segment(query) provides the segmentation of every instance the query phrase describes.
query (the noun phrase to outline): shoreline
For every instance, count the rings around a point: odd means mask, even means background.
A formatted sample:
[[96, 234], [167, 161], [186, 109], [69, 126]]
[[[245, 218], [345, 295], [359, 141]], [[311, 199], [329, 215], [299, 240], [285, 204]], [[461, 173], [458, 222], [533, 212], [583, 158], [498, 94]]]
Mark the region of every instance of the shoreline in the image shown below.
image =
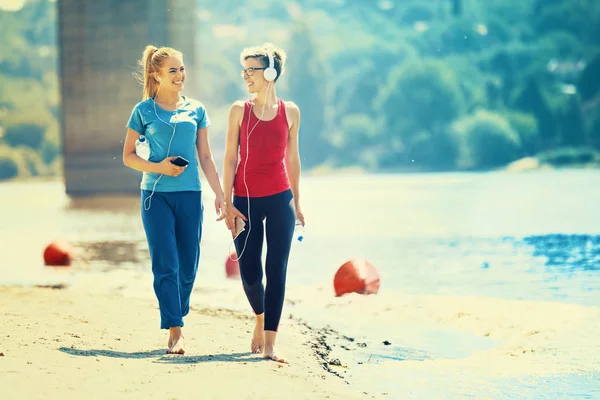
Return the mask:
[[[384, 398], [441, 393], [440, 380], [454, 379], [459, 383], [463, 394], [472, 392], [484, 381], [491, 388], [504, 378], [516, 382], [541, 378], [553, 383], [578, 372], [589, 377], [578, 385], [591, 385], [592, 376], [600, 376], [600, 369], [592, 362], [599, 354], [600, 308], [559, 302], [516, 300], [471, 296], [412, 295], [389, 291], [369, 296], [351, 294], [335, 298], [326, 287], [290, 287], [281, 324], [283, 332], [277, 347], [286, 358], [294, 350], [290, 366], [260, 361], [246, 351], [254, 323], [235, 280], [222, 285], [198, 285], [194, 290], [192, 308], [183, 331], [191, 331], [184, 356], [163, 355], [167, 333], [158, 330], [158, 308], [143, 275], [131, 272], [85, 274], [76, 281], [38, 282], [42, 287], [0, 285], [0, 306], [8, 323], [3, 325], [0, 337], [12, 336], [11, 323], [23, 318], [29, 325], [18, 327], [16, 334], [37, 343], [34, 351], [44, 351], [32, 361], [34, 366], [55, 359], [61, 362], [53, 366], [69, 373], [84, 366], [78, 359], [136, 361], [144, 376], [161, 379], [154, 364], [196, 366], [169, 372], [192, 374], [195, 368], [201, 374], [213, 373], [217, 386], [208, 398], [219, 398], [220, 382], [255, 373], [258, 380], [272, 375], [302, 398]], [[44, 386], [46, 370], [7, 361], [33, 344], [21, 342], [17, 347], [0, 343], [0, 373], [14, 380], [15, 387], [24, 386], [29, 374], [37, 374]], [[118, 318], [107, 316], [112, 311], [127, 319], [144, 318], [138, 329], [124, 342], [114, 336], [122, 330]], [[97, 328], [86, 335], [78, 332], [77, 314], [84, 314], [82, 306], [92, 311]], [[135, 385], [117, 396], [150, 396], [142, 386]], [[266, 398], [259, 392], [239, 392], [222, 397]], [[333, 315], [354, 315], [351, 325], [339, 325]], [[183, 386], [182, 391], [156, 392], [178, 398], [191, 396]], [[477, 348], [472, 344], [480, 339], [493, 339], [494, 345]], [[45, 335], [36, 336], [31, 330], [36, 321]], [[63, 330], [57, 330], [55, 316], [65, 322]], [[74, 385], [72, 390], [88, 395], [85, 387]], [[206, 371], [205, 364], [214, 365], [217, 372]], [[403, 383], [395, 382], [394, 376], [402, 376]], [[42, 304], [52, 310], [45, 313]], [[300, 382], [311, 388], [310, 394]], [[141, 344], [136, 348], [137, 334]], [[61, 346], [65, 336], [68, 344]], [[220, 338], [226, 332], [227, 340]], [[118, 348], [127, 345], [127, 351]]]
[[[515, 300], [475, 296], [410, 295], [387, 291], [372, 296], [346, 295], [338, 299], [313, 293], [309, 297], [332, 315], [354, 316], [345, 325], [311, 322], [312, 329], [320, 334], [324, 345], [322, 359], [334, 373], [353, 385], [371, 392], [403, 398], [427, 398], [444, 392], [444, 382], [459, 386], [457, 395], [475, 394], [484, 386], [489, 393], [517, 390], [529, 391], [526, 381], [538, 382], [544, 386], [545, 395], [571, 391], [575, 393], [595, 393], [593, 382], [600, 378], [600, 368], [596, 361], [600, 355], [600, 307], [547, 301]], [[571, 387], [563, 382], [576, 378]], [[302, 321], [303, 315], [293, 316]]]
[[[143, 298], [127, 297], [117, 294], [87, 293], [65, 289], [0, 286], [0, 308], [5, 321], [0, 330], [0, 375], [4, 376], [4, 386], [12, 388], [12, 398], [137, 398], [197, 398], [200, 390], [203, 398], [281, 398], [282, 393], [295, 393], [294, 398], [365, 398], [356, 389], [324, 369], [317, 355], [318, 335], [312, 330], [289, 318], [284, 321], [286, 333], [278, 342], [278, 350], [291, 361], [284, 365], [265, 360], [247, 351], [253, 322], [248, 314], [220, 307], [193, 306], [186, 320], [186, 355], [165, 355], [167, 332], [158, 330], [158, 310], [154, 302]], [[269, 386], [255, 384], [266, 379]]]
[[[331, 168], [327, 166], [317, 166], [305, 172], [306, 177], [315, 178], [320, 178], [326, 176], [340, 177], [353, 176], [376, 175], [406, 175], [410, 176], [440, 174], [446, 175], [451, 174], [474, 174], [497, 173], [519, 173], [556, 171], [554, 172], [591, 170], [594, 171], [600, 170], [600, 162], [554, 164], [535, 156], [518, 159], [499, 167], [489, 168], [423, 169], [424, 168], [406, 167], [380, 168], [376, 170], [372, 170], [359, 166], [348, 166]], [[44, 182], [49, 183], [64, 182], [64, 174], [57, 174], [55, 175], [23, 176], [18, 176], [13, 178], [0, 180], [0, 184], [31, 183], [37, 183]], [[123, 194], [126, 196], [130, 195], [137, 196], [137, 192], [135, 188], [128, 194]], [[106, 194], [108, 197], [112, 194]], [[106, 196], [102, 194], [98, 196]]]

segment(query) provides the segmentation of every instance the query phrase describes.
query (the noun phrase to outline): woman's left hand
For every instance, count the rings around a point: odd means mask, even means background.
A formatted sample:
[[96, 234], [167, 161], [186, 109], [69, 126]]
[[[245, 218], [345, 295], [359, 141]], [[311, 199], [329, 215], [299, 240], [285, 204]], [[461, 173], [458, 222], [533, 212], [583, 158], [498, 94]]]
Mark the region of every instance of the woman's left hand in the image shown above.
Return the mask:
[[303, 227], [305, 226], [305, 221], [304, 216], [301, 209], [299, 205], [296, 205], [296, 219], [300, 221]]
[[214, 202], [216, 214], [217, 214], [217, 221], [222, 220], [225, 212], [225, 205], [224, 196], [222, 195], [217, 195]]

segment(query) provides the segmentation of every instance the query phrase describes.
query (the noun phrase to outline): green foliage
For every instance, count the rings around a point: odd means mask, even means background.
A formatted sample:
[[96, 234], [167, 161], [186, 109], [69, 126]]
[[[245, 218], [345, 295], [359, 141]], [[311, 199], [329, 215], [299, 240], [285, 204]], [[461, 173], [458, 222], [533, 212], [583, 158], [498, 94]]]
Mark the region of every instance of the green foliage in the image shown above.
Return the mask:
[[566, 146], [584, 146], [587, 141], [582, 112], [581, 103], [578, 96], [574, 95], [568, 99], [565, 109], [560, 111], [559, 116], [559, 127], [561, 134], [561, 145]]
[[449, 132], [445, 130], [441, 132], [435, 133], [424, 131], [416, 133], [411, 141], [409, 150], [407, 152], [411, 164], [415, 169], [423, 171], [432, 170], [436, 171], [453, 169], [456, 163], [460, 150], [458, 142]]
[[41, 148], [44, 138], [46, 127], [34, 122], [26, 122], [28, 123], [13, 124], [9, 125], [5, 128], [4, 141], [9, 145], [13, 147], [24, 146], [37, 150]]
[[[239, 53], [244, 47], [270, 41], [286, 50], [288, 57], [285, 73], [277, 83], [278, 96], [296, 103], [301, 109], [300, 150], [304, 168], [357, 166], [372, 171], [383, 169], [425, 170], [484, 169], [499, 167], [520, 157], [542, 155], [554, 163], [581, 163], [593, 148], [600, 150], [600, 2], [596, 0], [496, 0], [388, 1], [336, 0], [325, 2], [318, 0], [224, 0], [217, 2], [198, 0], [200, 70], [188, 71], [192, 80], [200, 82], [197, 93], [188, 93], [205, 103], [213, 121], [211, 142], [216, 153], [223, 150], [229, 105], [248, 96], [239, 73]], [[20, 12], [0, 12], [0, 35], [3, 44], [0, 58], [0, 178], [60, 173], [62, 169], [56, 36], [58, 27], [56, 1], [29, 0]]]
[[33, 176], [46, 175], [57, 169], [51, 169], [48, 165], [54, 161], [60, 153], [60, 137], [57, 120], [59, 107], [56, 36], [57, 32], [56, 3], [45, 0], [29, 0], [21, 10], [14, 12], [0, 11], [0, 30], [3, 46], [0, 55], [0, 180], [13, 178], [17, 176]]
[[[326, 66], [319, 55], [311, 38], [312, 33], [306, 23], [299, 19], [294, 22], [290, 43], [295, 50], [294, 58], [287, 64], [287, 70], [296, 78], [290, 82], [289, 91], [291, 97], [301, 110], [302, 120], [302, 132], [299, 136], [299, 145], [303, 163], [308, 167], [313, 167], [325, 161], [328, 153], [329, 145], [325, 135], [326, 130], [326, 113], [327, 95], [325, 82], [326, 72]], [[316, 152], [310, 150], [314, 147], [318, 148], [322, 151]], [[305, 88], [311, 88], [310, 92]]]
[[515, 102], [516, 109], [524, 112], [532, 114], [537, 118], [540, 136], [540, 141], [542, 148], [547, 149], [557, 145], [559, 141], [556, 125], [555, 117], [546, 99], [536, 78], [530, 77], [526, 82], [524, 87]]
[[591, 111], [585, 116], [586, 124], [586, 129], [588, 133], [588, 140], [590, 145], [595, 148], [600, 150], [600, 107], [596, 107], [595, 109]]
[[36, 176], [45, 176], [47, 168], [40, 156], [40, 154], [32, 149], [24, 147], [19, 148], [13, 148], [12, 152], [15, 152], [15, 155], [20, 162], [25, 171], [22, 175], [35, 177]]
[[53, 123], [48, 129], [45, 134], [44, 140], [41, 146], [40, 151], [40, 155], [45, 164], [50, 165], [54, 162], [56, 158], [60, 156], [61, 152], [61, 141], [60, 132], [59, 128], [58, 123]]
[[5, 146], [0, 145], [0, 180], [3, 180], [15, 178], [19, 175], [20, 170], [18, 161], [16, 156], [12, 153], [12, 149]]
[[341, 166], [360, 164], [370, 169], [376, 169], [378, 165], [377, 160], [370, 156], [372, 151], [376, 149], [379, 140], [378, 136], [381, 132], [378, 121], [373, 120], [368, 114], [349, 114], [342, 117], [340, 125], [331, 137], [331, 143], [335, 151], [337, 163]]
[[15, 148], [4, 145], [0, 145], [0, 180], [5, 179], [9, 179], [17, 177], [26, 177], [46, 175], [47, 168], [36, 151], [25, 147]]
[[531, 114], [522, 113], [517, 111], [510, 111], [503, 114], [503, 116], [508, 122], [512, 128], [519, 136], [524, 157], [525, 156], [533, 156], [540, 150], [541, 146], [539, 140], [539, 131], [536, 118]]
[[459, 116], [464, 106], [460, 88], [452, 70], [443, 61], [427, 60], [420, 61], [412, 61], [402, 65], [391, 71], [388, 82], [380, 90], [377, 102], [378, 108], [385, 117], [389, 134], [398, 135], [405, 139], [409, 139], [411, 134], [422, 129], [433, 131], [439, 130]]
[[600, 52], [591, 59], [582, 72], [577, 83], [577, 88], [582, 97], [583, 100], [590, 100], [600, 92]]
[[415, 23], [421, 21], [430, 21], [434, 19], [435, 15], [435, 10], [433, 6], [429, 4], [423, 3], [414, 3], [409, 5], [401, 11], [400, 21], [405, 24], [411, 25]]
[[600, 152], [588, 147], [566, 147], [547, 151], [539, 154], [538, 159], [543, 163], [559, 167], [573, 165], [597, 164], [600, 163]]
[[522, 155], [521, 140], [518, 133], [513, 129], [508, 121], [500, 115], [489, 111], [479, 110], [474, 114], [463, 118], [454, 124], [454, 130], [463, 144], [460, 163], [462, 167], [472, 169], [483, 169], [500, 167], [516, 159]]

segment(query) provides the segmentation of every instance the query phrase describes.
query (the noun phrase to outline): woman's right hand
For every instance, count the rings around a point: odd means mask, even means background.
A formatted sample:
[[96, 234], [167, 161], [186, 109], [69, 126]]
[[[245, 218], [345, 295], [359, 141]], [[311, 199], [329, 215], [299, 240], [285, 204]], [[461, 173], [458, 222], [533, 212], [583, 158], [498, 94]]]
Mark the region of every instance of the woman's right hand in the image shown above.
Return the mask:
[[165, 175], [175, 177], [180, 175], [184, 171], [187, 166], [180, 167], [171, 163], [170, 161], [178, 157], [173, 156], [166, 158], [158, 164], [158, 172]]
[[230, 230], [235, 237], [235, 218], [239, 216], [242, 220], [247, 221], [247, 218], [234, 206], [230, 203], [227, 203], [225, 207], [225, 212], [221, 214], [217, 221], [224, 220], [228, 230]]

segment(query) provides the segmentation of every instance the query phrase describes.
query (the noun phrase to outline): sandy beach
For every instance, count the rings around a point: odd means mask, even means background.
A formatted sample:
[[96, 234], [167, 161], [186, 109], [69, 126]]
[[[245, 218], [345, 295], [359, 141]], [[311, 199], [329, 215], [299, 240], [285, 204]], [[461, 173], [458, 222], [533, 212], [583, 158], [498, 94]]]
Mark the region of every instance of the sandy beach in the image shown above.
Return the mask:
[[[503, 398], [502, 394], [494, 395], [494, 383], [504, 378], [516, 383], [537, 377], [600, 374], [600, 308], [550, 302], [515, 301], [482, 297], [418, 296], [387, 292], [371, 296], [350, 295], [333, 298], [326, 289], [291, 288], [278, 346], [291, 363], [283, 365], [263, 360], [247, 351], [253, 323], [250, 313], [239, 308], [220, 307], [224, 299], [236, 297], [231, 287], [217, 288], [197, 286], [192, 311], [186, 319], [186, 355], [165, 355], [166, 332], [158, 330], [158, 310], [150, 292], [141, 287], [144, 280], [141, 275], [127, 280], [131, 285], [110, 288], [108, 281], [120, 282], [109, 275], [86, 277], [76, 285], [58, 289], [34, 287], [0, 287], [0, 306], [3, 323], [0, 327], [0, 385], [10, 389], [8, 399], [100, 398], [219, 399], [279, 399], [283, 393], [293, 399], [425, 398], [445, 392], [451, 398], [463, 398], [469, 393], [484, 398]], [[349, 333], [305, 324], [297, 313], [307, 297], [330, 315], [354, 315], [350, 321], [358, 335], [350, 338]], [[491, 347], [457, 357], [429, 354], [427, 348], [434, 342], [439, 349], [462, 344], [448, 341], [439, 332], [454, 330], [460, 334], [494, 341]], [[539, 398], [566, 398], [554, 387], [539, 387]], [[370, 360], [377, 353], [395, 356], [389, 359]], [[391, 339], [391, 346], [382, 345], [383, 339]]]
[[[387, 292], [376, 296], [349, 295], [339, 298], [327, 299], [325, 294], [319, 299], [331, 313], [343, 313], [362, 316], [356, 325], [381, 331], [380, 341], [390, 337], [391, 332], [397, 332], [396, 338], [403, 339], [405, 344], [426, 343], [415, 339], [420, 335], [433, 335], [438, 331], [451, 329], [458, 333], [472, 335], [473, 340], [488, 338], [493, 344], [487, 348], [471, 352], [468, 356], [452, 358], [440, 356], [422, 360], [405, 359], [400, 362], [389, 362], [389, 367], [401, 374], [409, 374], [419, 370], [440, 371], [462, 370], [471, 374], [492, 377], [517, 378], [523, 376], [543, 376], [555, 374], [584, 373], [600, 373], [600, 307], [587, 307], [579, 305], [554, 302], [509, 300], [486, 297], [466, 296], [428, 296], [408, 295]], [[313, 301], [320, 295], [312, 294]]]
[[286, 334], [281, 336], [278, 345], [283, 349], [295, 349], [294, 353], [285, 353], [290, 362], [289, 366], [263, 360], [247, 351], [253, 321], [245, 314], [221, 308], [194, 308], [186, 319], [186, 354], [181, 356], [165, 355], [166, 333], [157, 328], [158, 311], [154, 302], [147, 299], [127, 298], [117, 294], [88, 294], [59, 289], [1, 287], [0, 292], [0, 312], [2, 316], [0, 327], [0, 383], [4, 399], [64, 399], [68, 398], [113, 399], [271, 399], [364, 398], [364, 394], [358, 393], [342, 380], [326, 372], [315, 352], [313, 337], [306, 328], [290, 322], [286, 323]]
[[[2, 187], [13, 194], [2, 198], [0, 282], [0, 399], [131, 398], [185, 399], [190, 398], [424, 399], [451, 398], [556, 400], [574, 398], [600, 398], [600, 297], [597, 265], [600, 235], [548, 235], [543, 232], [595, 232], [600, 194], [596, 185], [588, 207], [577, 218], [570, 213], [556, 214], [565, 197], [547, 205], [541, 217], [533, 218], [521, 201], [504, 209], [493, 201], [496, 192], [479, 185], [469, 191], [488, 194], [476, 201], [462, 194], [461, 184], [434, 177], [420, 184], [407, 178], [371, 177], [356, 182], [318, 179], [307, 180], [306, 206], [313, 217], [305, 241], [295, 246], [291, 257], [278, 352], [290, 359], [290, 365], [280, 366], [248, 354], [253, 321], [240, 281], [225, 278], [224, 262], [230, 249], [226, 229], [207, 218], [199, 271], [185, 328], [187, 353], [184, 357], [164, 355], [167, 334], [158, 329], [159, 318], [137, 198], [67, 199], [60, 183], [13, 183]], [[354, 254], [366, 257], [378, 268], [382, 281], [380, 292], [373, 296], [350, 295], [336, 298], [331, 280], [339, 265]], [[361, 214], [357, 227], [335, 217], [373, 204], [373, 193], [379, 196], [374, 203], [397, 202], [405, 213], [397, 217], [407, 223], [400, 232], [377, 235], [390, 217], [385, 210]], [[72, 268], [44, 268], [41, 255], [46, 243], [62, 237], [76, 248]], [[589, 178], [586, 174], [543, 185], [532, 181], [543, 177], [526, 177], [509, 191], [528, 193], [528, 187], [566, 187], [571, 180], [579, 187]], [[355, 201], [324, 207], [319, 194], [332, 189], [348, 197], [364, 192]], [[513, 213], [529, 223], [519, 228], [543, 235], [522, 237], [506, 228], [515, 225]], [[475, 208], [473, 214], [448, 213], [448, 201], [458, 207]], [[494, 222], [487, 213], [489, 202], [500, 212]], [[64, 285], [63, 289], [37, 288], [35, 285]], [[441, 200], [431, 200], [430, 185]], [[43, 192], [47, 201], [41, 203], [35, 195]]]

